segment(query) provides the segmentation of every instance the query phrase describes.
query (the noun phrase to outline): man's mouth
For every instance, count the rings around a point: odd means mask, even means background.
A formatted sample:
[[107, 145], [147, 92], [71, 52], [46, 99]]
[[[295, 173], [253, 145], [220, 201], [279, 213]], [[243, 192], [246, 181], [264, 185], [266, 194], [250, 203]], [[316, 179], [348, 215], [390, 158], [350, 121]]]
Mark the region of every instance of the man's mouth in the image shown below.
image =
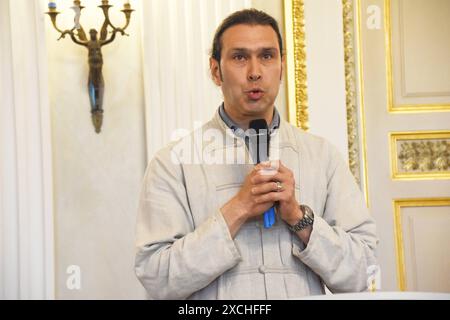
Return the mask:
[[245, 92], [247, 96], [250, 100], [254, 100], [254, 101], [258, 100], [264, 95], [264, 91], [263, 90], [259, 88], [255, 88], [255, 89], [246, 90]]

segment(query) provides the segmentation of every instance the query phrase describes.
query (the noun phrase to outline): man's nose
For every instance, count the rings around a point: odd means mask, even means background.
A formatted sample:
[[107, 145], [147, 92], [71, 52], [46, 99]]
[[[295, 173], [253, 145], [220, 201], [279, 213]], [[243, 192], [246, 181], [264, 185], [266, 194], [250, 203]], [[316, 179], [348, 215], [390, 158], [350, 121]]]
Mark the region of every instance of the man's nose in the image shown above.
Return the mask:
[[248, 65], [248, 80], [253, 82], [256, 81], [260, 80], [262, 75], [261, 74], [261, 70], [259, 62], [257, 59], [250, 59], [250, 61]]

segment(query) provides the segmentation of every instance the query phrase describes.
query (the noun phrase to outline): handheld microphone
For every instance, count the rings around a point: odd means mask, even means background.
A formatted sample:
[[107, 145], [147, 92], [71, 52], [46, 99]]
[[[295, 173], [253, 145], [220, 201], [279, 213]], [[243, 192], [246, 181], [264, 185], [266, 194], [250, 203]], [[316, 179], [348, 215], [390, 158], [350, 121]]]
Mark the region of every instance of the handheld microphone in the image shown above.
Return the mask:
[[[255, 135], [251, 135], [251, 141], [249, 141], [249, 146], [250, 152], [254, 160], [258, 163], [269, 160], [269, 154], [270, 138], [269, 129], [267, 123], [264, 119], [256, 119], [249, 122], [249, 128], [255, 132]], [[270, 228], [275, 222], [275, 209], [276, 208], [272, 207], [264, 213], [264, 228]], [[254, 158], [256, 153], [256, 159]]]

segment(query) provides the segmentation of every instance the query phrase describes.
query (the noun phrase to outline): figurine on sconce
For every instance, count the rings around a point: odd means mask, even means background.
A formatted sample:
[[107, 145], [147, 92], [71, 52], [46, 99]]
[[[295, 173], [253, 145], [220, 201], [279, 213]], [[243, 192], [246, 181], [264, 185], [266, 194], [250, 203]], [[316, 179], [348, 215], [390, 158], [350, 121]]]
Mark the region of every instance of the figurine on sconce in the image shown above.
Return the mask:
[[[50, 16], [53, 26], [62, 35], [57, 39], [59, 40], [67, 35], [69, 35], [74, 43], [84, 46], [88, 49], [88, 62], [89, 66], [88, 89], [90, 100], [92, 121], [95, 128], [96, 133], [100, 133], [103, 119], [103, 107], [104, 81], [102, 73], [103, 59], [101, 49], [104, 46], [114, 41], [117, 33], [121, 33], [121, 35], [126, 35], [125, 30], [129, 24], [132, 11], [129, 1], [125, 1], [123, 10], [121, 10], [125, 15], [126, 19], [126, 23], [124, 27], [120, 28], [115, 27], [111, 22], [109, 16], [109, 9], [113, 6], [108, 4], [108, 0], [101, 0], [102, 4], [99, 7], [103, 10], [104, 20], [99, 37], [96, 29], [90, 29], [88, 40], [84, 30], [79, 22], [79, 18], [81, 14], [81, 10], [84, 8], [79, 0], [75, 0], [73, 8], [75, 12], [75, 26], [71, 29], [61, 30], [57, 27], [56, 18], [59, 13], [56, 10], [56, 2], [50, 1], [48, 5], [49, 10], [46, 14]], [[108, 39], [108, 27], [112, 28], [110, 37]]]

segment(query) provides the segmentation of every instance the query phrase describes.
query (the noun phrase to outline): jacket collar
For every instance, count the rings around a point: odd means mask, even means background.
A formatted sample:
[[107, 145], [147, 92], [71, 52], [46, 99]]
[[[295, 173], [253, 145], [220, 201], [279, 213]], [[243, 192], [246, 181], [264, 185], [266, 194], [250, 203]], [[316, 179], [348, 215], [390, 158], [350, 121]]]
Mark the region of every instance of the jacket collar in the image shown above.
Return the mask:
[[[289, 123], [280, 117], [278, 111], [275, 111], [279, 119], [279, 123], [277, 128], [274, 127], [270, 134], [272, 139], [279, 139], [279, 149], [289, 147], [295, 150], [299, 149], [298, 148], [295, 142], [294, 132], [295, 128]], [[218, 108], [211, 122], [211, 126], [217, 128], [223, 132], [232, 139], [224, 139], [222, 146], [227, 147], [233, 146], [245, 144], [244, 136], [238, 136], [227, 124], [222, 118], [219, 112], [220, 108]]]
[[[226, 112], [224, 107], [224, 103], [222, 103], [219, 108], [218, 111], [219, 116], [220, 116], [223, 121], [227, 126], [227, 127], [231, 129], [235, 135], [241, 138], [243, 138], [248, 135], [247, 134], [244, 129], [239, 127], [237, 123], [236, 123], [230, 118]], [[274, 108], [273, 117], [271, 124], [269, 126], [269, 133], [272, 134], [275, 130], [279, 128], [280, 124], [280, 117], [278, 112], [276, 108]]]

